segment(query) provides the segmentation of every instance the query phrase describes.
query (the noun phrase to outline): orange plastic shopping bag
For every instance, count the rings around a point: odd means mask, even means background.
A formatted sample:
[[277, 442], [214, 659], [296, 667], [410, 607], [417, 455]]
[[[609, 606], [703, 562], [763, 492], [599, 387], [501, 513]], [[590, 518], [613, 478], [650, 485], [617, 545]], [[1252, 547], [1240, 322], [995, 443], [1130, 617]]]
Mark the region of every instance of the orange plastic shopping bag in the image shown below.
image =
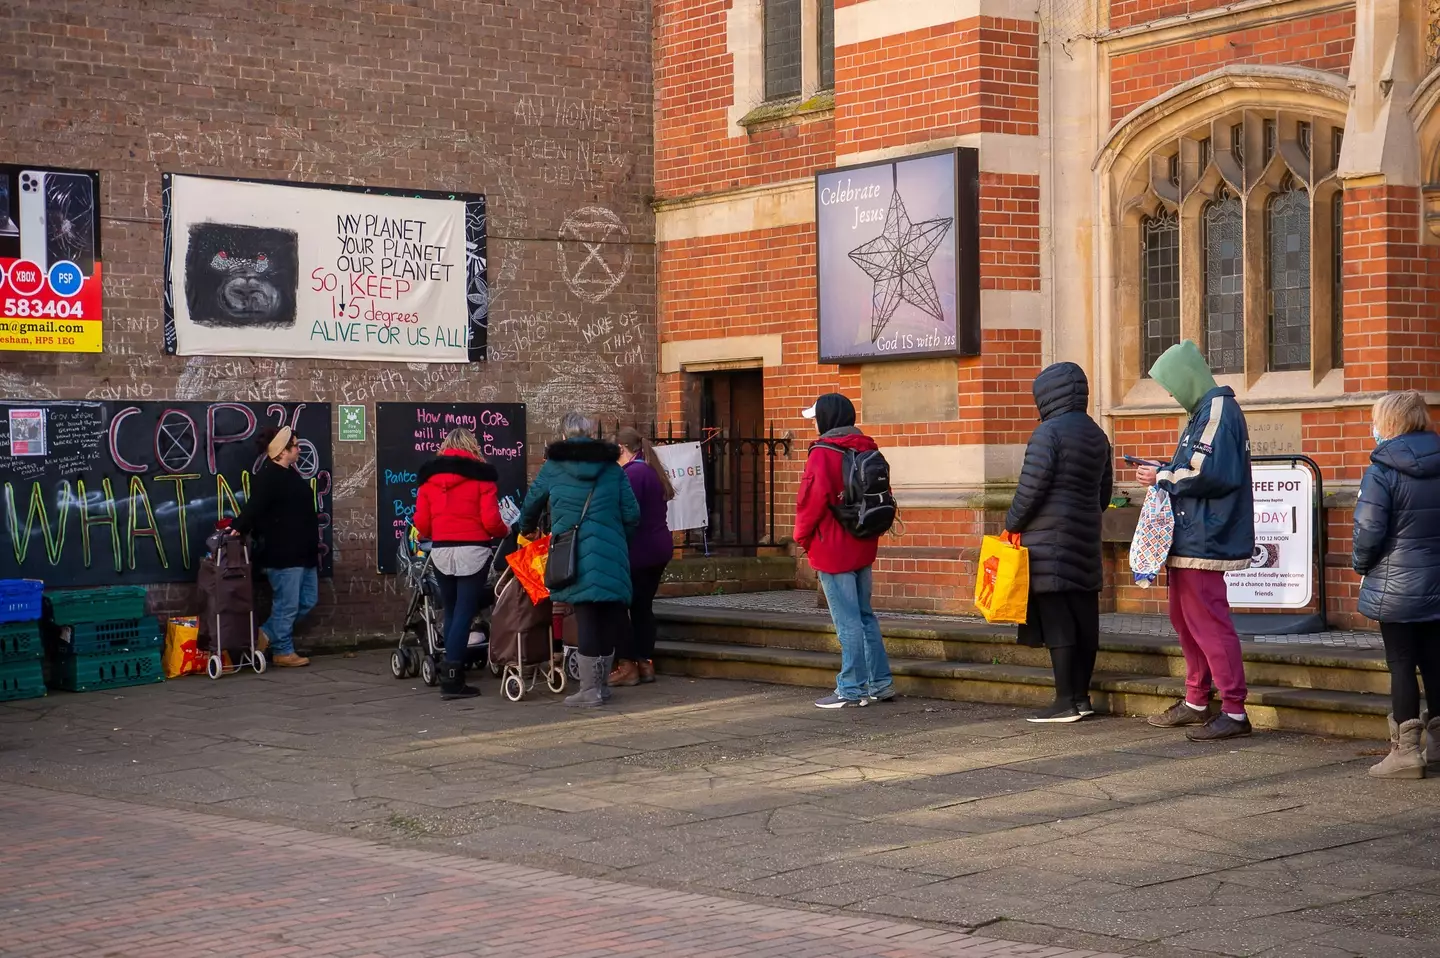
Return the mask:
[[518, 548], [507, 556], [507, 560], [517, 579], [530, 597], [532, 603], [538, 604], [548, 598], [550, 593], [545, 584], [545, 573], [551, 536], [546, 535], [534, 541], [530, 541], [523, 536], [517, 538]]
[[163, 669], [166, 679], [177, 678], [184, 675], [205, 671], [205, 660], [198, 648], [198, 619], [194, 617], [175, 617], [167, 623], [162, 659]]
[[1020, 537], [1007, 532], [1001, 536], [984, 536], [976, 579], [975, 605], [988, 622], [1024, 624], [1026, 620], [1029, 588], [1028, 551], [1020, 543]]

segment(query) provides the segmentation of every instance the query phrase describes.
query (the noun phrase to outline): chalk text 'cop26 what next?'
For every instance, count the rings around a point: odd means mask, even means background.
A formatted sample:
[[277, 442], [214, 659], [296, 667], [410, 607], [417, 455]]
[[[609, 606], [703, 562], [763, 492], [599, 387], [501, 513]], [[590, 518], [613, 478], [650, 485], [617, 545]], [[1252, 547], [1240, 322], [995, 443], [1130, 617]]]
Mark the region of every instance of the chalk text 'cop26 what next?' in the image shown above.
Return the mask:
[[477, 195], [166, 175], [162, 195], [169, 254], [166, 263], [166, 349], [173, 354], [461, 363], [483, 359], [489, 294], [486, 277], [485, 198]]
[[102, 280], [101, 275], [98, 173], [32, 165], [0, 165], [0, 349], [63, 352], [102, 352]]

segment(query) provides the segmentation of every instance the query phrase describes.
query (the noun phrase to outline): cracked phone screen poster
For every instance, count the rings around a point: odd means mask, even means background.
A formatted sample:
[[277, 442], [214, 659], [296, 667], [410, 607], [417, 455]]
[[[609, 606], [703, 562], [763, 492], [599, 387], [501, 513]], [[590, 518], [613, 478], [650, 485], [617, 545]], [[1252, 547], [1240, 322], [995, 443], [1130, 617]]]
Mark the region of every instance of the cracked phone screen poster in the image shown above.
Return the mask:
[[166, 241], [165, 346], [171, 354], [452, 363], [470, 362], [483, 357], [489, 295], [486, 277], [484, 197], [479, 195], [300, 184], [166, 174], [161, 185]]
[[0, 350], [66, 352], [102, 352], [102, 292], [98, 173], [32, 165], [0, 165]]

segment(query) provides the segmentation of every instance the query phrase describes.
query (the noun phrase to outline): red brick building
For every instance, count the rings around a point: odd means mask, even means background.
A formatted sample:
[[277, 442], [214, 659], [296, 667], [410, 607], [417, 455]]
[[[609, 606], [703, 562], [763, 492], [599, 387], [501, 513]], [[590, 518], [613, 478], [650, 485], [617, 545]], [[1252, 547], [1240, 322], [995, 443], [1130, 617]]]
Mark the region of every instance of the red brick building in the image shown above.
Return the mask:
[[[1434, 269], [1440, 230], [1427, 212], [1440, 196], [1440, 98], [1431, 10], [1418, 0], [1238, 0], [1038, 0], [658, 0], [655, 6], [656, 166], [661, 416], [731, 430], [766, 421], [808, 440], [800, 410], [822, 391], [845, 391], [890, 458], [905, 527], [882, 544], [876, 595], [892, 608], [968, 610], [978, 539], [1002, 518], [1035, 417], [1029, 382], [1050, 361], [1078, 361], [1092, 377], [1093, 410], [1123, 453], [1168, 456], [1182, 421], [1178, 407], [1144, 375], [1155, 355], [1183, 337], [1197, 340], [1246, 408], [1258, 450], [1307, 453], [1322, 466], [1330, 534], [1326, 559], [1331, 621], [1355, 623], [1356, 578], [1348, 571], [1350, 505], [1370, 448], [1369, 407], [1387, 389], [1440, 389], [1440, 281]], [[977, 148], [979, 157], [979, 355], [842, 366], [817, 361], [817, 172], [957, 147]], [[1117, 542], [1110, 599], [1119, 611], [1160, 611], [1165, 592], [1133, 589]], [[783, 463], [775, 486], [784, 533], [802, 460], [799, 452]], [[729, 413], [704, 398], [725, 394]]]

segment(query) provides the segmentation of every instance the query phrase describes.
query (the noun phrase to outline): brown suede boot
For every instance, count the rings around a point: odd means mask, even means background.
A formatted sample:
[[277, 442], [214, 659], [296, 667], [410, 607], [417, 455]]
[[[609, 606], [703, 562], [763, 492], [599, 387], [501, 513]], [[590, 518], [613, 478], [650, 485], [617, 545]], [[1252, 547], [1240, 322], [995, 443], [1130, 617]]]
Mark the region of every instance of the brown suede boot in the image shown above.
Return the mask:
[[622, 660], [609, 674], [608, 684], [613, 687], [630, 687], [640, 684], [639, 666], [636, 662], [628, 660]]
[[655, 682], [656, 678], [656, 672], [653, 660], [647, 659], [638, 662], [639, 675], [639, 679], [642, 684], [647, 684]]

